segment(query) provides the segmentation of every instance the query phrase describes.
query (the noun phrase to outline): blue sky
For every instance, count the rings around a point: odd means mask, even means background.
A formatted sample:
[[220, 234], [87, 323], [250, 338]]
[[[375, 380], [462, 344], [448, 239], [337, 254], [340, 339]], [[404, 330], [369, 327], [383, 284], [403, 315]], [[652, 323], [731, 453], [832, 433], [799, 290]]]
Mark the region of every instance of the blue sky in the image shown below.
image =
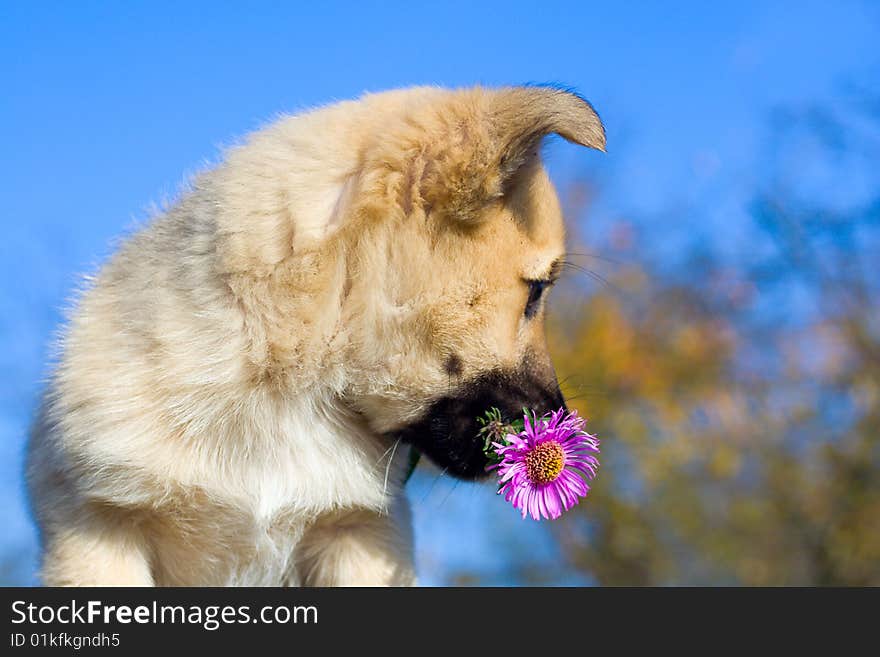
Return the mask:
[[[561, 184], [583, 170], [598, 171], [604, 184], [603, 211], [622, 214], [668, 207], [698, 199], [728, 204], [719, 181], [749, 181], [761, 167], [756, 157], [770, 109], [782, 105], [841, 102], [848, 81], [880, 80], [880, 7], [872, 2], [744, 2], [711, 3], [473, 2], [242, 3], [208, 2], [166, 3], [0, 2], [0, 217], [4, 230], [0, 252], [0, 490], [10, 502], [0, 510], [0, 519], [9, 529], [0, 543], [0, 557], [26, 555], [11, 578], [23, 582], [35, 541], [25, 515], [19, 475], [23, 438], [42, 375], [49, 337], [79, 272], [92, 270], [109, 251], [112, 240], [145, 216], [151, 203], [173, 197], [184, 177], [218, 156], [218, 148], [279, 114], [373, 90], [416, 84], [462, 85], [550, 81], [572, 86], [589, 98], [603, 115], [609, 134], [609, 153], [605, 156], [555, 142], [549, 150], [551, 170]], [[426, 582], [440, 582], [459, 564], [483, 563], [493, 544], [489, 533], [465, 545], [443, 543], [472, 497], [485, 494], [463, 485], [453, 491], [444, 481], [417, 513], [423, 542], [421, 555], [433, 566]], [[716, 240], [738, 239], [735, 205], [720, 217]], [[527, 545], [540, 543], [542, 529], [516, 530]], [[476, 534], [492, 522], [471, 515], [466, 522]], [[669, 233], [707, 228], [687, 226], [685, 217]]]

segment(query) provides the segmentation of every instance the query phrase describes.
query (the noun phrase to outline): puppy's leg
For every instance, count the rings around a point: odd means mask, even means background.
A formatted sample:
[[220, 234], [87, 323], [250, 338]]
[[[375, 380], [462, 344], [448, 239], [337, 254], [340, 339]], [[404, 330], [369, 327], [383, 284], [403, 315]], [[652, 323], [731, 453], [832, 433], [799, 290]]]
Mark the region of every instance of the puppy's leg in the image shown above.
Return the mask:
[[44, 584], [50, 586], [152, 586], [153, 582], [146, 545], [139, 531], [124, 521], [117, 524], [106, 518], [88, 517], [70, 526], [53, 531], [47, 538], [41, 574]]
[[411, 517], [407, 500], [401, 494], [387, 515], [361, 509], [336, 513], [321, 517], [306, 532], [297, 547], [295, 557], [299, 584], [308, 586], [415, 586]]

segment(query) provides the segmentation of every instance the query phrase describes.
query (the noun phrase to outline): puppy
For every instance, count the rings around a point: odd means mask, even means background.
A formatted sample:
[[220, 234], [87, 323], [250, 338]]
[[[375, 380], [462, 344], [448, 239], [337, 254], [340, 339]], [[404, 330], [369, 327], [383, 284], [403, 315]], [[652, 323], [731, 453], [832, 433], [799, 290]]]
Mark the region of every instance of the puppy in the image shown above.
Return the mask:
[[196, 177], [180, 200], [124, 244], [81, 296], [61, 339], [60, 357], [29, 443], [28, 483], [43, 542], [42, 579], [48, 585], [406, 585], [414, 583], [412, 529], [402, 486], [409, 446], [414, 446], [449, 474], [469, 480], [481, 476], [486, 465], [477, 436], [476, 418], [493, 405], [512, 418], [525, 406], [542, 412], [564, 405], [542, 331], [543, 301], [560, 268], [565, 236], [559, 202], [538, 155], [541, 139], [550, 132], [587, 147], [604, 150], [604, 128], [590, 104], [572, 93], [545, 86], [465, 89], [415, 88], [372, 95], [279, 120], [229, 151], [221, 165]]

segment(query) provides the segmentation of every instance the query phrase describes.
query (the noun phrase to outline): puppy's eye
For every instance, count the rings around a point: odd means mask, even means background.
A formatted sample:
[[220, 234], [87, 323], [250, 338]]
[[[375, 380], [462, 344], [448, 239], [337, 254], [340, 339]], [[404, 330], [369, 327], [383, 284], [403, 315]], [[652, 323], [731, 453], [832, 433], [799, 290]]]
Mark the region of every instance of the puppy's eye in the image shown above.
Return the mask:
[[550, 285], [550, 281], [540, 280], [526, 281], [529, 287], [529, 292], [525, 309], [524, 314], [527, 319], [531, 319], [538, 311], [543, 294], [546, 288]]

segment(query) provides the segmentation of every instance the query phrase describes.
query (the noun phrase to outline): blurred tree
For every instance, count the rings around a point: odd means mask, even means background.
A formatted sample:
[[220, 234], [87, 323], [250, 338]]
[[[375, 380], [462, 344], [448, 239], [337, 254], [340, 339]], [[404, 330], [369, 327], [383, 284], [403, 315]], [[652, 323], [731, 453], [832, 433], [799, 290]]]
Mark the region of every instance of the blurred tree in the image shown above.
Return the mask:
[[776, 114], [772, 123], [763, 187], [755, 193], [751, 213], [755, 223], [746, 248], [733, 259], [704, 251], [671, 268], [651, 265], [631, 225], [619, 222], [591, 247], [641, 265], [619, 265], [607, 286], [574, 304], [558, 299], [549, 326], [549, 340], [570, 405], [579, 409], [603, 440], [602, 468], [590, 498], [551, 526], [571, 566], [605, 585], [677, 584], [818, 585], [880, 585], [880, 227], [879, 162], [880, 103], [862, 101], [863, 112], [845, 117], [812, 108]]

